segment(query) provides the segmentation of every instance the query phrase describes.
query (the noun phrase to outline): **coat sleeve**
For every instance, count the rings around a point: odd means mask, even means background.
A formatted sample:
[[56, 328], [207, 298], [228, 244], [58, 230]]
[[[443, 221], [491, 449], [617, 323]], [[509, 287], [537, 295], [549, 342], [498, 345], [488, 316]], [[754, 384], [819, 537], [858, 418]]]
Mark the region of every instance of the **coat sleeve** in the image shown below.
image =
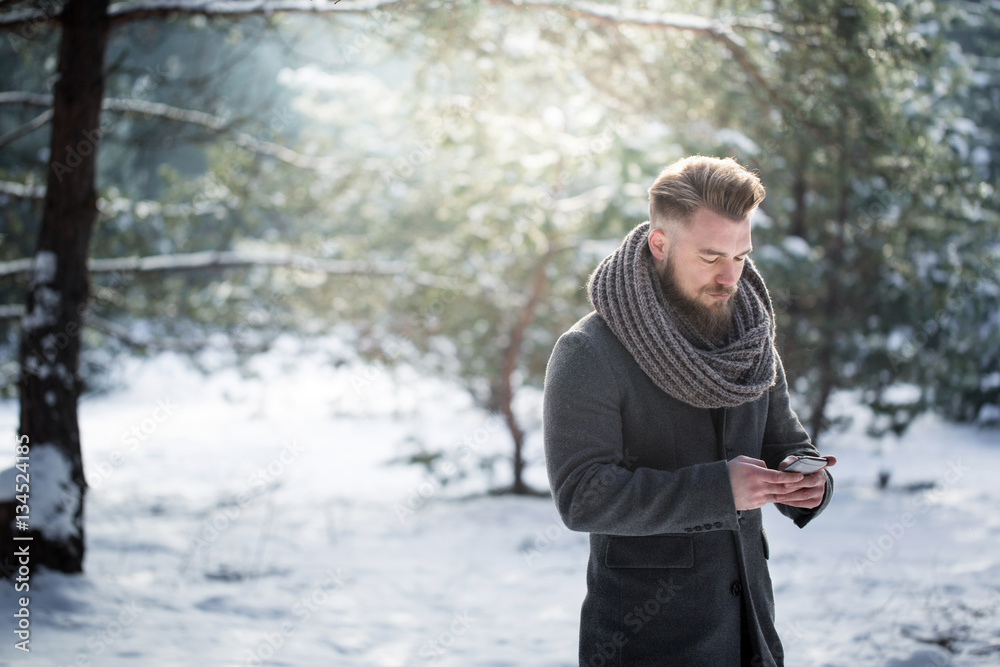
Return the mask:
[[[818, 456], [819, 452], [813, 444], [790, 405], [786, 377], [780, 358], [777, 358], [777, 379], [775, 384], [770, 390], [767, 419], [762, 446], [762, 458], [769, 468], [776, 469], [783, 459], [790, 455], [807, 455]], [[819, 507], [811, 509], [798, 508], [776, 503], [775, 505], [781, 513], [790, 518], [801, 528], [818, 515], [831, 501], [833, 494], [833, 478], [825, 468], [822, 472], [826, 477], [824, 497]]]
[[612, 535], [634, 536], [721, 529], [738, 530], [739, 526], [726, 462], [718, 461], [667, 471], [641, 467], [630, 470], [622, 464], [627, 462], [628, 443], [623, 442], [621, 409], [623, 397], [611, 365], [583, 331], [571, 329], [558, 340], [546, 370], [543, 399], [543, 433], [547, 472], [556, 505], [565, 525], [572, 530]]

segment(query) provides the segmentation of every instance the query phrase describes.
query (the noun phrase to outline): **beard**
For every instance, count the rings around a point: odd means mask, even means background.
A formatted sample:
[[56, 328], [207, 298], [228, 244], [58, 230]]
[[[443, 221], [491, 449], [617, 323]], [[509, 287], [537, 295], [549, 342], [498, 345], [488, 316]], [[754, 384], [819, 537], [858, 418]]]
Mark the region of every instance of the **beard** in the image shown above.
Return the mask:
[[711, 342], [717, 342], [725, 339], [731, 328], [736, 292], [739, 288], [735, 285], [728, 288], [716, 285], [713, 289], [703, 288], [699, 294], [729, 294], [729, 299], [708, 306], [690, 297], [682, 292], [674, 274], [674, 265], [668, 254], [666, 265], [663, 269], [657, 271], [665, 297], [688, 321], [701, 335]]

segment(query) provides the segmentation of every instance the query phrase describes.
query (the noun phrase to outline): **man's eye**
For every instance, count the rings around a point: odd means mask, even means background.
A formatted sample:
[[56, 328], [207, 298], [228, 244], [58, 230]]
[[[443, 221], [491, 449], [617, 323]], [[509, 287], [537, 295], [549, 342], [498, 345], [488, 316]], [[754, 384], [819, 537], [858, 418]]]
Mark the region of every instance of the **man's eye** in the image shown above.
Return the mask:
[[746, 257], [747, 256], [741, 256], [743, 257], [739, 257], [735, 258], [736, 261], [741, 262], [745, 261]]
[[711, 258], [702, 257], [703, 261], [708, 264], [713, 264], [717, 262], [718, 258]]

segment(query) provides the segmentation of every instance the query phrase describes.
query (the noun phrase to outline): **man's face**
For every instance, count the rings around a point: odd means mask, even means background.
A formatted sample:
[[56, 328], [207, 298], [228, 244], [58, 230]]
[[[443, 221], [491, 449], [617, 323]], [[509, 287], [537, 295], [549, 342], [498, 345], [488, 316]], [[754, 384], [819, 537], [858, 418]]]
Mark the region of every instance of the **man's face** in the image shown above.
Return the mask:
[[731, 322], [734, 298], [746, 259], [752, 248], [749, 218], [735, 222], [708, 209], [698, 209], [687, 224], [676, 224], [666, 235], [656, 229], [651, 232], [649, 243], [665, 293], [708, 339], [719, 339], [727, 333]]

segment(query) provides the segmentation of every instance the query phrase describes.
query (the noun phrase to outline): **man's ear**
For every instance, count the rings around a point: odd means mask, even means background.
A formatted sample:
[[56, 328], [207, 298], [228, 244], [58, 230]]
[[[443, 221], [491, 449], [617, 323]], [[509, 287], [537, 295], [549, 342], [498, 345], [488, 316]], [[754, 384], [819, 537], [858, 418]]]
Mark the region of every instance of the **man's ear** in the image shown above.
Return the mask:
[[667, 256], [669, 248], [669, 240], [664, 232], [660, 229], [652, 228], [648, 237], [648, 244], [652, 255], [655, 260], [660, 262], [664, 261]]

